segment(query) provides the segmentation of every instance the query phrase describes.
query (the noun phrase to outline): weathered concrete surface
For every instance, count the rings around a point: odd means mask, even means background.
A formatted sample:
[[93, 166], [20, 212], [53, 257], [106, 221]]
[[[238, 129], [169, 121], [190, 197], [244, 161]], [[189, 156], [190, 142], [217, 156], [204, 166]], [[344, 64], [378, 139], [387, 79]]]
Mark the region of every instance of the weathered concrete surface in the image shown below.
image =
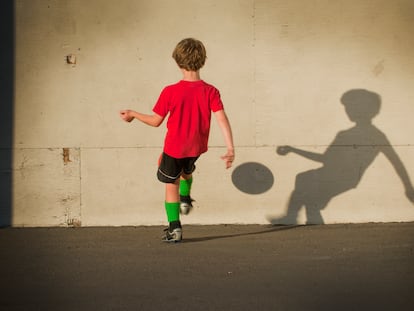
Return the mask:
[[392, 223], [385, 224], [336, 225], [287, 227], [255, 226], [188, 226], [184, 228], [185, 238], [183, 243], [173, 245], [160, 243], [161, 227], [53, 228], [0, 229], [0, 267], [1, 283], [0, 310], [412, 310], [414, 306], [412, 291], [414, 284], [414, 223]]
[[[311, 1], [295, 0], [189, 0], [184, 2], [160, 0], [145, 1], [131, 0], [55, 0], [51, 1], [11, 0], [7, 10], [2, 10], [2, 20], [9, 21], [2, 30], [6, 35], [3, 46], [10, 45], [0, 64], [10, 76], [2, 86], [2, 126], [4, 138], [0, 143], [0, 225], [25, 226], [67, 226], [75, 223], [84, 226], [139, 225], [160, 225], [163, 220], [163, 189], [155, 178], [155, 165], [162, 148], [165, 126], [155, 129], [136, 122], [127, 124], [118, 117], [118, 110], [128, 108], [149, 113], [163, 87], [180, 79], [181, 75], [170, 54], [178, 41], [189, 36], [198, 38], [206, 44], [208, 60], [201, 73], [202, 78], [218, 87], [233, 128], [236, 147], [236, 161], [232, 170], [225, 171], [219, 157], [223, 152], [223, 141], [218, 127], [213, 120], [209, 153], [200, 158], [194, 184], [194, 196], [203, 213], [195, 213], [185, 221], [194, 224], [269, 224], [268, 218], [279, 219], [286, 213], [297, 175], [318, 168], [323, 164], [292, 154], [282, 157], [275, 152], [277, 146], [287, 145], [322, 155], [329, 147], [337, 148], [329, 160], [338, 165], [324, 175], [330, 179], [307, 183], [321, 188], [317, 204], [322, 201], [324, 184], [339, 188], [344, 179], [341, 172], [360, 171], [362, 175], [358, 185], [331, 198], [325, 206], [314, 204], [312, 213], [321, 208], [321, 217], [307, 217], [303, 208], [297, 216], [297, 223], [344, 223], [414, 221], [414, 206], [404, 193], [408, 190], [413, 195], [412, 182], [406, 182], [414, 175], [414, 121], [414, 59], [411, 54], [414, 47], [414, 1], [330, 0]], [[388, 140], [372, 138], [360, 144], [369, 133], [359, 126], [340, 146], [331, 146], [337, 134], [354, 127], [339, 99], [346, 91], [359, 88], [367, 89], [381, 96], [381, 107], [372, 122]], [[238, 178], [251, 181], [249, 192], [257, 190], [257, 183], [273, 183], [266, 192], [252, 195], [234, 187], [232, 175], [237, 168], [251, 161], [263, 165], [272, 175], [262, 175], [259, 171], [245, 172]], [[381, 151], [366, 171], [359, 164], [366, 159], [365, 150], [392, 148], [401, 161], [391, 162]], [[340, 166], [348, 153], [356, 158], [352, 168]], [[369, 113], [365, 100], [360, 100], [360, 114]], [[65, 163], [62, 152], [68, 149], [70, 162]], [[67, 63], [67, 55], [76, 56], [76, 63]], [[404, 169], [409, 177], [403, 181], [400, 174]]]
[[13, 189], [14, 191], [14, 205], [17, 207], [12, 210], [13, 222], [15, 226], [30, 224], [33, 226], [60, 226], [75, 225], [79, 224], [81, 219], [80, 210], [81, 201], [80, 174], [80, 150], [75, 148], [49, 148], [47, 149], [19, 149], [14, 151]]

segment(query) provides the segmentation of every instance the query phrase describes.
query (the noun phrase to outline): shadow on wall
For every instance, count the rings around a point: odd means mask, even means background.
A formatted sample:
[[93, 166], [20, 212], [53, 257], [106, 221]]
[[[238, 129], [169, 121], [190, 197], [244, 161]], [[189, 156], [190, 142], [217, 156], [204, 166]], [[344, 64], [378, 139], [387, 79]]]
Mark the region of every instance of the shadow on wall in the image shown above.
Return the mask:
[[274, 177], [271, 171], [267, 167], [262, 164], [255, 162], [248, 162], [242, 164], [235, 168], [232, 174], [232, 181], [236, 188], [244, 193], [256, 195], [257, 194], [261, 194], [269, 190], [273, 186], [274, 182]]
[[296, 177], [295, 188], [291, 194], [288, 205], [286, 215], [278, 218], [267, 218], [273, 224], [296, 224], [299, 211], [302, 207], [306, 210], [307, 224], [324, 224], [321, 212], [327, 205], [332, 198], [342, 193], [357, 187], [365, 171], [381, 151], [391, 163], [404, 185], [406, 196], [410, 201], [414, 203], [414, 190], [408, 174], [402, 162], [383, 132], [372, 124], [372, 119], [380, 112], [381, 98], [378, 94], [362, 89], [353, 89], [343, 94], [341, 101], [350, 120], [355, 123], [354, 127], [339, 132], [332, 143], [323, 154], [306, 151], [289, 146], [281, 146], [277, 148], [277, 153], [283, 156], [289, 153], [294, 153], [311, 160], [322, 163], [322, 167], [299, 173]]
[[0, 41], [1, 45], [0, 50], [0, 227], [11, 225], [12, 201], [12, 168], [13, 124], [13, 116], [14, 84], [14, 0], [0, 1]]

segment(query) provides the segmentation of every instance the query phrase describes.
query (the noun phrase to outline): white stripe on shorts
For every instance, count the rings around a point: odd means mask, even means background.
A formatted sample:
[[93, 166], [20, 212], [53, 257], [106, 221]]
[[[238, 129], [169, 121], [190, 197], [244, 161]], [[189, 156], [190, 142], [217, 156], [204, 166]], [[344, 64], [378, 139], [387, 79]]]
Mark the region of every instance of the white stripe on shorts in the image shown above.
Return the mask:
[[182, 172], [179, 173], [176, 177], [172, 176], [170, 176], [166, 174], [160, 169], [157, 170], [164, 176], [172, 180], [176, 180], [177, 179], [181, 176]]

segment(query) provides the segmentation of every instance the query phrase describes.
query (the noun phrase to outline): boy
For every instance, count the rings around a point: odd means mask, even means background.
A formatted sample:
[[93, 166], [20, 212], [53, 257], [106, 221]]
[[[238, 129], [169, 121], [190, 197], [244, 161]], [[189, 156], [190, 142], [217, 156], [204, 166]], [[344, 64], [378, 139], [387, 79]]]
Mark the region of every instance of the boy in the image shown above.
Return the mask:
[[225, 162], [226, 168], [230, 168], [234, 159], [234, 148], [231, 127], [224, 110], [219, 91], [213, 86], [200, 79], [200, 70], [206, 61], [206, 50], [202, 42], [192, 38], [187, 38], [178, 43], [172, 54], [183, 75], [183, 79], [177, 83], [164, 88], [160, 95], [158, 100], [153, 109], [153, 114], [144, 114], [130, 110], [120, 110], [120, 117], [127, 122], [131, 122], [134, 118], [148, 125], [157, 127], [164, 121], [165, 117], [169, 114], [163, 152], [160, 158], [159, 168], [157, 174], [158, 179], [166, 185], [165, 207], [169, 224], [163, 240], [167, 242], [180, 242], [182, 238], [182, 229], [180, 221], [180, 212], [187, 215], [192, 207], [192, 200], [190, 194], [193, 178], [192, 174], [195, 169], [195, 163], [201, 154], [207, 151], [211, 114], [213, 112], [221, 129], [227, 149], [226, 153], [222, 158]]

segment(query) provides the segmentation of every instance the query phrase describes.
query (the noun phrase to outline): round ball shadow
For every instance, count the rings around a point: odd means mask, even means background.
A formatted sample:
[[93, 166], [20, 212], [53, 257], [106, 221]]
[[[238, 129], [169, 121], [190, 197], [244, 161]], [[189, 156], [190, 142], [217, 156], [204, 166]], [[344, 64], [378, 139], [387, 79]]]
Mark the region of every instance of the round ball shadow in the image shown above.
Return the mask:
[[272, 187], [274, 182], [274, 178], [272, 172], [265, 166], [259, 163], [253, 162], [249, 162], [242, 164], [235, 168], [232, 174], [232, 181], [236, 188], [241, 191], [248, 194], [259, 194], [263, 193], [267, 191]]

